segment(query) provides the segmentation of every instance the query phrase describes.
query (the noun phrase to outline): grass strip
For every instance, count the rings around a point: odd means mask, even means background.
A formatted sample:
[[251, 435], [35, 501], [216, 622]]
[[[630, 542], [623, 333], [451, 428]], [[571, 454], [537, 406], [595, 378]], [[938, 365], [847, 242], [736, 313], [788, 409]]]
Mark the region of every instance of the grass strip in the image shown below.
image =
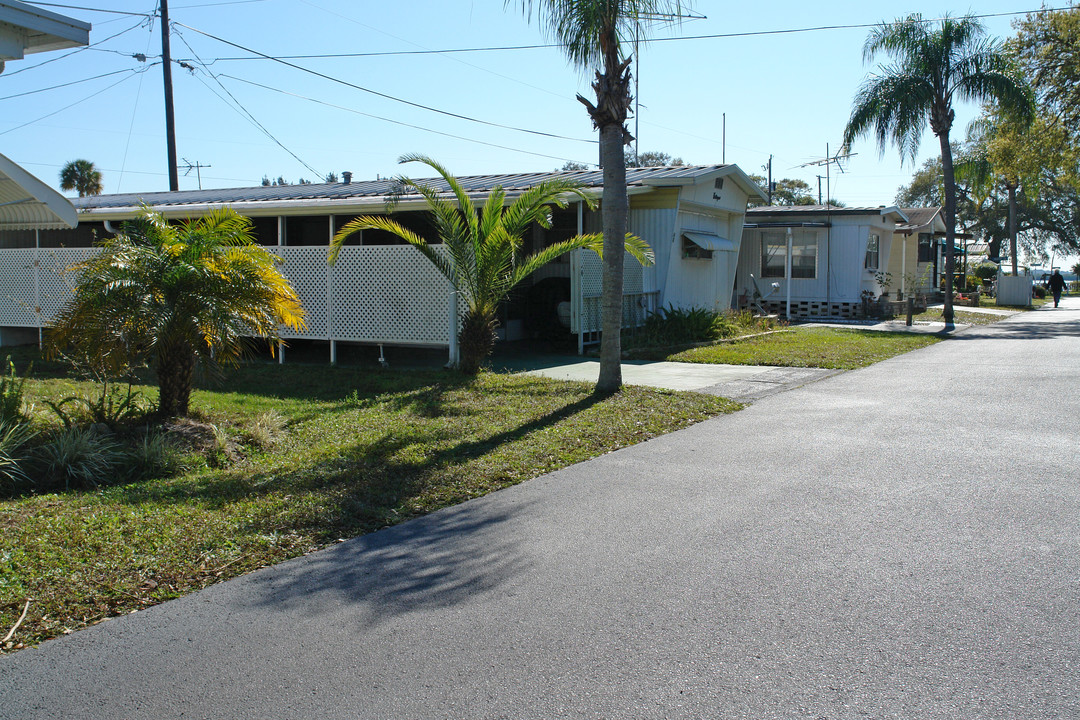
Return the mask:
[[940, 338], [933, 335], [875, 331], [843, 328], [811, 327], [796, 327], [787, 332], [766, 335], [731, 343], [691, 349], [668, 356], [667, 360], [685, 362], [841, 369], [854, 369], [867, 366], [896, 355], [939, 342]]

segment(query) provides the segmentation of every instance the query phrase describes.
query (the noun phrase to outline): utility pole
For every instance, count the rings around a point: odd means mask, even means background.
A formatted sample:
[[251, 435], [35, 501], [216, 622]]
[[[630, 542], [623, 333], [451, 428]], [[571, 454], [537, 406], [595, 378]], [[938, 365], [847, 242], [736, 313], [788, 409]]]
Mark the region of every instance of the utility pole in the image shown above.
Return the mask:
[[170, 28], [167, 0], [160, 0], [161, 43], [162, 47], [164, 92], [166, 123], [167, 145], [170, 191], [178, 191], [178, 170], [176, 149], [171, 66], [170, 41]]
[[767, 175], [768, 173], [767, 184], [768, 204], [772, 206], [772, 199], [774, 188], [774, 184], [772, 178], [772, 164], [773, 156], [771, 153], [770, 155], [767, 167]]

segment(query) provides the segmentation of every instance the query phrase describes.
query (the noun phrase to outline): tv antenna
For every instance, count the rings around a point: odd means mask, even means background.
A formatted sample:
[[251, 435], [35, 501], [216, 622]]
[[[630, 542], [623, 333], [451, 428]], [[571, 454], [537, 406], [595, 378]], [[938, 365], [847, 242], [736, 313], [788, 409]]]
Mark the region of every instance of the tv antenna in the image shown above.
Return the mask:
[[640, 99], [639, 84], [641, 63], [639, 48], [641, 40], [641, 20], [657, 24], [672, 24], [681, 20], [700, 20], [707, 19], [706, 15], [690, 11], [691, 14], [640, 13], [635, 25], [633, 45], [634, 59], [634, 126], [634, 158], [636, 163], [639, 153], [639, 133]]
[[185, 176], [189, 176], [191, 171], [194, 169], [197, 174], [199, 188], [201, 191], [201, 168], [209, 168], [213, 166], [209, 165], [204, 165], [197, 161], [193, 163], [184, 158], [182, 159], [183, 165], [177, 166], [185, 169]]
[[[828, 204], [831, 199], [831, 167], [835, 164], [841, 174], [846, 173], [846, 167], [850, 158], [858, 154], [856, 153], [851, 153], [848, 145], [842, 144], [835, 154], [831, 154], [829, 144], [826, 144], [826, 153], [824, 158], [811, 161], [798, 166], [800, 168], [825, 166], [826, 172], [826, 193], [825, 204]], [[820, 198], [820, 175], [819, 178], [819, 200]]]

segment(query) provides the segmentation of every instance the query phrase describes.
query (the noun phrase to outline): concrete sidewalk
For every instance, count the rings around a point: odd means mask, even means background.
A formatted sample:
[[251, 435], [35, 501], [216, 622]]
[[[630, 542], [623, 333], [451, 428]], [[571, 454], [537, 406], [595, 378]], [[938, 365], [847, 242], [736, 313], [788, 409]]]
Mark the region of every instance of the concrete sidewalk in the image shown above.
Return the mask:
[[[841, 371], [812, 368], [790, 368], [755, 366], [624, 360], [622, 364], [623, 379], [625, 384], [707, 393], [747, 402], [807, 384], [836, 374]], [[596, 383], [599, 373], [599, 360], [577, 356], [534, 356], [529, 358], [504, 361], [497, 366], [499, 370], [556, 379]]]
[[1022, 314], [914, 352], [762, 399], [747, 408], [490, 495], [0, 659], [0, 719], [199, 718], [321, 719], [682, 718], [879, 720], [1040, 719], [1080, 718], [1080, 499], [1076, 422], [1080, 406], [1080, 300], [1069, 298], [1060, 310]]

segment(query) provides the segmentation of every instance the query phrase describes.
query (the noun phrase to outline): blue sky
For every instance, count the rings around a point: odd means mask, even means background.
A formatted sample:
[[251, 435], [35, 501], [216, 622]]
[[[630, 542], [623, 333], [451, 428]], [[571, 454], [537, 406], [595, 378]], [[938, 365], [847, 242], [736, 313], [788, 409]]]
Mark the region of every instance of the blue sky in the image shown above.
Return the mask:
[[[433, 1], [362, 3], [337, 0], [171, 0], [173, 56], [195, 69], [174, 68], [178, 157], [210, 167], [200, 170], [203, 187], [256, 186], [263, 176], [316, 180], [330, 171], [352, 171], [357, 179], [400, 173], [397, 157], [415, 151], [433, 156], [459, 175], [557, 169], [567, 160], [596, 161], [595, 133], [575, 93], [591, 94], [589, 77], [569, 67], [558, 48], [289, 60], [300, 66], [387, 96], [496, 125], [488, 125], [408, 105], [251, 54], [221, 40], [275, 57], [335, 53], [382, 53], [535, 45], [547, 42], [536, 22], [525, 19], [518, 4]], [[948, 0], [883, 4], [775, 0], [770, 3], [697, 2], [691, 9], [708, 17], [652, 31], [655, 40], [642, 48], [640, 69], [640, 150], [663, 150], [694, 164], [721, 163], [723, 115], [727, 118], [726, 160], [756, 174], [773, 154], [774, 177], [800, 177], [816, 188], [821, 167], [799, 167], [837, 149], [855, 91], [871, 69], [860, 56], [866, 27], [691, 40], [691, 36], [762, 32], [879, 22], [917, 11], [925, 15], [1014, 13], [1038, 8], [1037, 2], [982, 0], [976, 5]], [[158, 27], [137, 16], [58, 7], [46, 8], [92, 23], [91, 42], [102, 44], [75, 54], [51, 53], [9, 63], [0, 81], [0, 151], [55, 186], [62, 164], [84, 157], [102, 169], [106, 193], [168, 189]], [[870, 140], [857, 141], [843, 175], [833, 171], [832, 195], [850, 205], [888, 205], [922, 160], [937, 154], [937, 139], [927, 131], [917, 163], [902, 162], [895, 148], [882, 154]], [[102, 0], [95, 8], [151, 15], [157, 0]], [[992, 36], [1009, 36], [1012, 16], [983, 20]], [[978, 108], [960, 107], [954, 133], [960, 136]], [[180, 189], [197, 188], [196, 172], [181, 172]]]

